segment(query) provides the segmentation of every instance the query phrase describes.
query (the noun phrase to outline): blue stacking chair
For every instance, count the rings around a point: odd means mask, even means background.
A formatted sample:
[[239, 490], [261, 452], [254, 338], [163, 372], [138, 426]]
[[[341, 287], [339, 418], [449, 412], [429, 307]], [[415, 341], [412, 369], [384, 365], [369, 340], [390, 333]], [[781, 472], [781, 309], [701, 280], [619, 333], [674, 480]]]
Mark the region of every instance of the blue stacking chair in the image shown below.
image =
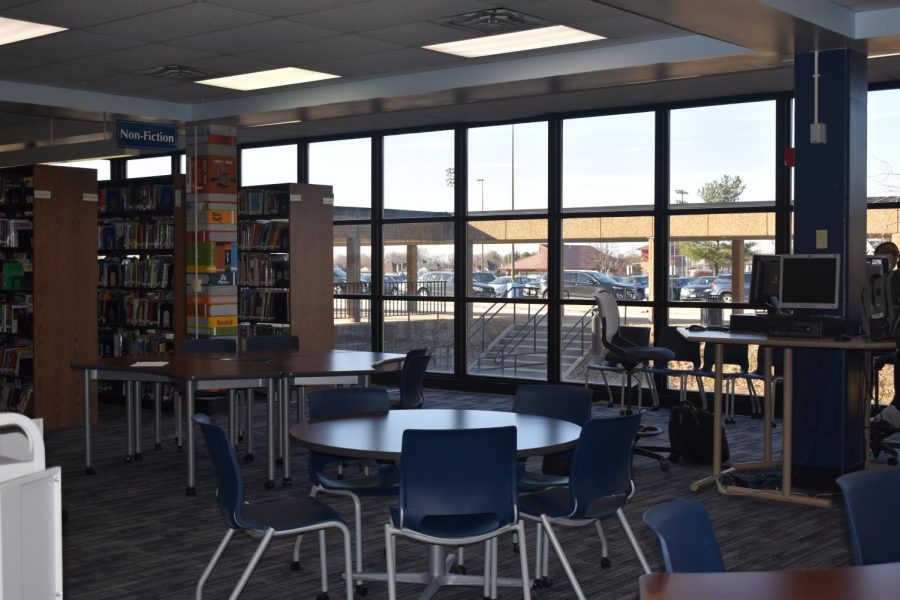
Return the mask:
[[900, 545], [896, 544], [900, 536], [900, 522], [892, 516], [895, 508], [900, 505], [900, 471], [895, 468], [887, 468], [849, 473], [838, 478], [837, 483], [843, 493], [848, 519], [848, 523], [853, 549], [853, 560], [855, 565], [865, 565], [895, 562], [900, 562]]
[[[622, 508], [633, 493], [632, 470], [633, 450], [640, 424], [640, 413], [618, 417], [591, 420], [584, 424], [571, 462], [568, 486], [551, 488], [519, 497], [519, 509], [522, 517], [539, 523], [536, 539], [536, 557], [540, 557], [542, 550], [542, 532], [546, 534], [558, 557], [578, 599], [585, 600], [585, 596], [551, 525], [580, 526], [593, 524], [602, 538], [602, 530], [598, 527], [600, 518], [616, 515], [645, 573], [650, 573], [649, 567], [640, 549]], [[535, 574], [537, 585], [549, 585], [545, 572]]]
[[[484, 595], [496, 597], [497, 537], [504, 533], [517, 533], [523, 545], [520, 560], [523, 598], [531, 600], [526, 553], [524, 549], [524, 529], [517, 512], [516, 427], [456, 430], [406, 430], [402, 438], [399, 505], [390, 509], [390, 520], [385, 526], [389, 600], [396, 600], [396, 537], [400, 536], [429, 544], [442, 545], [457, 545], [485, 542], [486, 569]], [[446, 583], [453, 583], [454, 575], [445, 575]]]
[[328, 600], [327, 570], [324, 531], [330, 528], [338, 529], [343, 536], [346, 584], [346, 598], [353, 599], [350, 532], [340, 515], [333, 509], [313, 498], [302, 497], [261, 504], [246, 503], [243, 497], [243, 482], [239, 466], [232, 446], [224, 431], [203, 414], [195, 414], [192, 420], [201, 428], [214, 464], [217, 478], [217, 501], [219, 509], [229, 528], [203, 573], [196, 588], [196, 599], [201, 600], [204, 585], [237, 529], [262, 540], [229, 598], [233, 600], [238, 598], [273, 537], [291, 536], [310, 531], [320, 531], [320, 549], [322, 565], [322, 590], [317, 600]]
[[704, 572], [722, 572], [726, 570], [707, 510], [703, 504], [694, 500], [668, 502], [650, 509], [644, 513], [643, 521], [656, 535], [659, 541], [666, 572], [671, 573]]
[[[359, 480], [340, 479], [328, 474], [328, 467], [342, 464], [343, 458], [311, 451], [308, 460], [308, 474], [313, 486], [309, 496], [315, 497], [322, 492], [348, 497], [353, 501], [356, 550], [356, 571], [362, 572], [362, 534], [360, 497], [373, 497], [396, 496], [399, 490], [400, 471], [395, 464], [378, 464], [373, 472], [369, 472], [368, 476]], [[389, 393], [383, 388], [350, 387], [325, 390], [312, 393], [309, 397], [309, 410], [310, 420], [320, 420], [371, 413], [386, 413], [389, 409]], [[298, 537], [295, 544], [292, 568], [299, 569], [299, 555], [302, 538]], [[357, 584], [361, 596], [366, 593], [365, 585]]]
[[423, 386], [424, 378], [431, 356], [429, 348], [421, 348], [408, 351], [404, 360], [399, 379], [399, 401], [393, 403], [391, 408], [398, 409], [413, 409], [420, 408], [424, 405]]
[[[290, 352], [299, 350], [299, 337], [291, 335], [257, 335], [246, 338], [246, 350], [254, 352]], [[253, 411], [254, 389], [247, 389], [246, 394], [246, 416], [247, 450], [244, 460], [253, 460]], [[276, 409], [275, 414], [276, 420], [281, 413]], [[279, 448], [279, 455], [283, 455], [283, 448]], [[283, 446], [283, 440], [279, 439], [280, 446]], [[298, 411], [302, 412], [302, 406], [298, 406]], [[277, 425], [276, 431], [282, 430]]]

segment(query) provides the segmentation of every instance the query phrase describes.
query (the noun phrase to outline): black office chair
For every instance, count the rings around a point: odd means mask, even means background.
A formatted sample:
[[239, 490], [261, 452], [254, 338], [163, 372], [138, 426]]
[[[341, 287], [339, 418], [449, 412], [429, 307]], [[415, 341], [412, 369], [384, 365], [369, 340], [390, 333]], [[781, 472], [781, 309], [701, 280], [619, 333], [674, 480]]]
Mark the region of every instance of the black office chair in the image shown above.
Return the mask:
[[421, 348], [408, 351], [404, 360], [400, 375], [399, 388], [399, 400], [392, 403], [391, 409], [413, 409], [420, 408], [424, 405], [423, 386], [424, 377], [431, 357], [430, 348]]
[[[585, 383], [587, 387], [590, 371], [596, 371], [600, 373], [608, 398], [608, 406], [613, 407], [615, 402], [611, 386], [606, 373], [613, 373], [624, 377], [625, 371], [621, 361], [614, 351], [608, 351], [601, 361], [589, 364], [585, 374]], [[620, 326], [613, 339], [613, 344], [618, 347], [645, 347], [650, 345], [650, 331], [649, 327], [625, 326]], [[620, 400], [621, 410], [625, 411], [625, 396], [621, 395]], [[640, 380], [638, 380], [639, 405], [642, 392]], [[620, 384], [624, 387], [624, 381]]]
[[[226, 393], [220, 390], [204, 390], [195, 393], [195, 406], [198, 412], [208, 411], [211, 403], [228, 399], [228, 411], [229, 437], [235, 446], [237, 441], [236, 409], [235, 394], [234, 390], [230, 390]], [[181, 342], [181, 353], [198, 354], [235, 354], [237, 350], [237, 341], [233, 338], [188, 338]], [[181, 399], [176, 397], [175, 402], [176, 436], [177, 450], [182, 451], [182, 420]]]
[[[640, 370], [652, 375], [659, 374], [665, 377], [679, 377], [679, 400], [682, 402], [686, 401], [687, 393], [687, 380], [693, 376], [697, 381], [698, 389], [702, 392], [703, 388], [700, 371], [701, 363], [700, 343], [688, 341], [672, 327], [664, 327], [656, 331], [655, 347], [668, 348], [673, 354], [673, 359], [665, 361], [654, 361], [652, 366], [641, 367]], [[688, 367], [670, 365], [670, 362], [683, 363], [689, 363]]]
[[[747, 345], [741, 344], [723, 344], [723, 372], [722, 376], [725, 389], [724, 423], [734, 424], [734, 408], [736, 379], [744, 379], [747, 383], [748, 391], [751, 401], [751, 411], [752, 415], [761, 414], [761, 407], [758, 396], [752, 383], [753, 375], [749, 370], [749, 349]], [[703, 364], [699, 373], [704, 377], [715, 378], [715, 344], [706, 343], [703, 352]], [[737, 372], [724, 372], [724, 367], [729, 365], [737, 367]], [[706, 408], [705, 389], [701, 395], [704, 400], [704, 408]]]
[[[260, 336], [249, 336], [245, 341], [247, 352], [273, 352], [271, 353], [299, 351], [299, 337], [290, 335], [262, 335]], [[253, 461], [253, 405], [255, 389], [246, 389], [246, 432], [247, 442], [245, 460]], [[276, 409], [274, 418], [276, 419], [276, 431], [282, 431], [277, 422], [281, 413]], [[279, 455], [283, 455], [282, 442], [279, 438]], [[297, 409], [302, 411], [302, 406]]]

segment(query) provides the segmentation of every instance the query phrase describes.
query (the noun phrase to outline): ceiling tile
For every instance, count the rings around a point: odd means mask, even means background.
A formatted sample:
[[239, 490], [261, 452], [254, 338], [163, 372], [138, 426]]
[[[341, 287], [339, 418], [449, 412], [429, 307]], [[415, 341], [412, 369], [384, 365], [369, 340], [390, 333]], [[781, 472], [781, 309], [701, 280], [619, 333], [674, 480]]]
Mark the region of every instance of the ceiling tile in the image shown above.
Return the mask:
[[166, 9], [180, 5], [188, 4], [194, 0], [146, 0], [134, 1], [112, 0], [38, 0], [19, 6], [0, 12], [3, 16], [71, 28], [81, 28]]
[[577, 28], [579, 21], [616, 17], [629, 14], [618, 9], [596, 2], [581, 0], [542, 0], [544, 1], [517, 6], [516, 10], [560, 24], [566, 24]]
[[211, 57], [213, 54], [159, 44], [146, 44], [134, 48], [68, 61], [71, 64], [90, 68], [105, 69], [118, 72], [137, 72], [149, 68], [171, 64], [179, 64]]
[[239, 55], [244, 58], [264, 61], [280, 65], [290, 65], [303, 67], [314, 62], [319, 62], [399, 49], [398, 45], [351, 34], [346, 34], [319, 40], [281, 46], [253, 52], [244, 53]]
[[48, 64], [35, 68], [27, 69], [11, 74], [8, 79], [18, 81], [48, 85], [77, 86], [75, 87], [87, 86], [93, 80], [113, 74], [104, 70], [83, 68], [70, 65], [54, 64]]
[[123, 95], [139, 95], [144, 96], [143, 92], [156, 88], [171, 86], [177, 83], [169, 79], [126, 73], [118, 73], [113, 75], [97, 79], [90, 82], [91, 89], [95, 91], [111, 93]]
[[184, 63], [187, 66], [214, 72], [221, 75], [231, 75], [247, 73], [273, 69], [278, 67], [278, 65], [264, 62], [247, 60], [231, 56], [214, 56], [212, 57]]
[[291, 19], [312, 25], [349, 32], [356, 32], [376, 28], [380, 28], [449, 16], [491, 8], [491, 6], [476, 0], [432, 0], [426, 3], [419, 0], [371, 0], [367, 2], [304, 14]]
[[407, 46], [421, 46], [460, 40], [473, 36], [461, 30], [446, 26], [427, 22], [418, 22], [416, 23], [363, 31], [359, 32], [367, 37]]
[[421, 70], [429, 68], [452, 66], [463, 63], [465, 59], [447, 54], [433, 52], [417, 48], [405, 48], [397, 50], [311, 64], [309, 67], [315, 70], [341, 75], [346, 77], [355, 76], [368, 76], [372, 75]]
[[35, 67], [47, 63], [44, 61], [38, 61], [11, 57], [0, 60], [0, 79], [8, 74], [24, 69]]
[[632, 40], [660, 39], [666, 37], [685, 35], [689, 33], [683, 30], [664, 23], [640, 17], [636, 15], [623, 14], [614, 18], [586, 21], [579, 24], [579, 28], [589, 32], [608, 37], [627, 41]]
[[169, 45], [209, 52], [227, 54], [239, 52], [245, 52], [294, 43], [298, 40], [312, 40], [337, 35], [336, 31], [324, 29], [282, 19], [275, 19], [231, 29], [169, 41]]
[[253, 0], [251, 4], [246, 0], [207, 0], [208, 3], [243, 10], [249, 10], [255, 13], [276, 17], [282, 17], [318, 11], [341, 6], [363, 3], [369, 0], [304, 0], [300, 3], [296, 0]]
[[51, 62], [56, 62], [112, 52], [137, 46], [143, 44], [137, 41], [81, 31], [67, 31], [11, 44], [0, 46], [0, 60], [10, 57], [19, 57]]
[[200, 102], [224, 99], [240, 96], [242, 93], [238, 91], [190, 83], [179, 83], [174, 85], [143, 91], [142, 96], [173, 102]]
[[187, 37], [220, 30], [243, 26], [266, 20], [268, 17], [204, 3], [195, 2], [190, 4], [135, 17], [120, 20], [89, 28], [93, 32], [130, 37], [139, 40], [159, 42]]

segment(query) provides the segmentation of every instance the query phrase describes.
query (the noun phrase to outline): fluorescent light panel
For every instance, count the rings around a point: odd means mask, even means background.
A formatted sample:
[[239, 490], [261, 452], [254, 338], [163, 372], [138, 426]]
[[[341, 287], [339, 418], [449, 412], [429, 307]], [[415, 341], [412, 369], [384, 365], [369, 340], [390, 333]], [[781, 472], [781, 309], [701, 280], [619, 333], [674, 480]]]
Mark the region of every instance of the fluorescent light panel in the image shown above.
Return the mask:
[[561, 25], [547, 27], [453, 42], [430, 45], [423, 48], [468, 58], [472, 58], [551, 47], [607, 39], [603, 36], [589, 33]]
[[195, 83], [243, 91], [247, 91], [288, 85], [292, 85], [340, 77], [337, 75], [329, 74], [292, 67], [276, 69], [197, 81]]
[[303, 121], [298, 119], [294, 120], [284, 121], [280, 122], [266, 123], [251, 125], [245, 126], [248, 128], [253, 128], [273, 126], [282, 125], [293, 124], [302, 122]]
[[0, 17], [0, 45], [8, 44], [67, 30], [65, 28], [2, 17]]

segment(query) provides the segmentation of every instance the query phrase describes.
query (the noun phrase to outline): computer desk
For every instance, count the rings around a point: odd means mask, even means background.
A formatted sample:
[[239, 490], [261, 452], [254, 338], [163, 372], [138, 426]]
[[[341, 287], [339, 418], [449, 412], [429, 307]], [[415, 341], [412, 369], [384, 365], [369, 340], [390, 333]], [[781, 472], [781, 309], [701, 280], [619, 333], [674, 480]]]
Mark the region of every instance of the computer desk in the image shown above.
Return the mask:
[[[833, 349], [870, 352], [874, 350], [886, 350], [895, 348], [895, 342], [871, 342], [861, 337], [839, 338], [797, 338], [771, 337], [764, 334], [713, 330], [691, 331], [685, 327], [678, 327], [678, 332], [688, 341], [715, 344], [715, 355], [713, 441], [713, 453], [712, 474], [691, 484], [691, 490], [696, 491], [715, 483], [720, 493], [728, 495], [739, 495], [820, 507], [832, 507], [832, 502], [827, 499], [797, 495], [792, 492], [792, 446], [793, 348]], [[764, 412], [763, 417], [764, 437], [763, 462], [733, 463], [729, 469], [722, 471], [722, 370], [725, 344], [759, 345], [763, 348], [764, 364]], [[772, 395], [772, 347], [782, 347], [784, 352], [783, 399], [783, 446], [781, 460], [782, 490], [763, 490], [733, 485], [724, 485], [721, 480], [721, 474], [736, 471], [767, 469], [775, 469], [780, 465], [772, 459], [772, 425], [774, 413], [774, 399]]]

